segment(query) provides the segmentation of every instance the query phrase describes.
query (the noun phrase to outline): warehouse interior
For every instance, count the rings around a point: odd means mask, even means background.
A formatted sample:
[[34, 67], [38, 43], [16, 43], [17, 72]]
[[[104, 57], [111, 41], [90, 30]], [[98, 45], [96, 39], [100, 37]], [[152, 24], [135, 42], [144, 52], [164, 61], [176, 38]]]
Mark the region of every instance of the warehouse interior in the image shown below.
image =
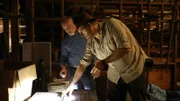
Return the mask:
[[[0, 60], [4, 62], [0, 62], [0, 74], [1, 72], [0, 83], [0, 96], [4, 96], [5, 101], [19, 101], [17, 100], [10, 100], [7, 92], [7, 88], [13, 88], [14, 84], [7, 85], [14, 79], [7, 80], [3, 76], [3, 71], [10, 70], [17, 71], [20, 75], [19, 69], [30, 64], [36, 64], [35, 68], [37, 73], [32, 76], [35, 77], [31, 80], [37, 80], [39, 78], [43, 78], [43, 84], [37, 84], [36, 82], [35, 90], [32, 91], [30, 98], [37, 92], [48, 92], [48, 85], [54, 80], [62, 79], [59, 74], [60, 68], [61, 70], [59, 63], [61, 51], [61, 43], [65, 36], [66, 36], [66, 32], [62, 28], [60, 22], [63, 16], [75, 16], [82, 13], [82, 12], [86, 12], [93, 17], [101, 21], [109, 17], [113, 17], [118, 19], [122, 21], [129, 28], [140, 45], [147, 55], [153, 59], [154, 64], [151, 70], [147, 71], [147, 83], [156, 85], [163, 90], [174, 91], [180, 91], [180, 0], [108, 0], [39, 0], [1, 0], [0, 3]], [[82, 91], [75, 93], [81, 95], [81, 100], [74, 100], [77, 101], [93, 101], [87, 98], [90, 93]], [[19, 75], [15, 73], [9, 75]], [[105, 89], [101, 89], [102, 93]], [[68, 80], [65, 77], [64, 80]], [[2, 69], [4, 65], [4, 70]], [[173, 100], [178, 101], [180, 100]]]

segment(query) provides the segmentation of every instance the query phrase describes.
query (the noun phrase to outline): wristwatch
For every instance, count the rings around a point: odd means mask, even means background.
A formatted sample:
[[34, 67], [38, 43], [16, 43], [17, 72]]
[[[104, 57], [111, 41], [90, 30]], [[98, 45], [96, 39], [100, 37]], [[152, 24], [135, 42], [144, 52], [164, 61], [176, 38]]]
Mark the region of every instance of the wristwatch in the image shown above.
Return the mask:
[[103, 60], [101, 60], [102, 64], [105, 65], [106, 65], [105, 61]]

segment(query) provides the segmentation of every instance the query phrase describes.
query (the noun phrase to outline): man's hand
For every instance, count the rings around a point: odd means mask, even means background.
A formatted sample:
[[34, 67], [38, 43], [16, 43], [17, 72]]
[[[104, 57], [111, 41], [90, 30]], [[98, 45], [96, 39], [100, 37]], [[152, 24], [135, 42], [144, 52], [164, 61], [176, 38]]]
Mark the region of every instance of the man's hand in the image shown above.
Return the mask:
[[83, 74], [85, 70], [85, 66], [81, 64], [79, 64], [77, 69], [76, 70], [75, 75], [74, 73], [74, 77], [71, 83], [68, 88], [64, 91], [62, 92], [62, 96], [64, 96], [68, 94], [69, 95], [71, 95], [74, 89], [74, 86], [76, 82], [80, 79]]
[[59, 74], [62, 78], [65, 78], [67, 74], [67, 71], [66, 67], [62, 65], [61, 68], [61, 70]]
[[97, 60], [95, 63], [95, 67], [100, 70], [104, 70], [103, 69], [105, 66], [101, 60]]
[[71, 82], [71, 83], [67, 89], [62, 92], [62, 97], [66, 96], [68, 94], [69, 97], [72, 93], [73, 92], [75, 83]]
[[91, 69], [91, 73], [93, 77], [93, 79], [94, 79], [100, 76], [100, 70], [95, 67], [93, 67], [92, 71]]

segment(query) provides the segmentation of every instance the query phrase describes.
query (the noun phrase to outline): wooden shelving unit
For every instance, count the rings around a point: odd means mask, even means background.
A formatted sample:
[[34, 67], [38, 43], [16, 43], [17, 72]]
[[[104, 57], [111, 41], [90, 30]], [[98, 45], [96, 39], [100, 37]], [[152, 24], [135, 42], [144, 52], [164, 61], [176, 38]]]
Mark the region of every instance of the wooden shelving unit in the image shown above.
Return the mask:
[[[171, 2], [167, 2], [164, 0], [138, 0], [134, 1], [132, 0], [128, 1], [124, 0], [113, 0], [109, 1], [105, 0], [26, 0], [26, 12], [24, 16], [26, 23], [26, 33], [27, 41], [33, 42], [39, 39], [47, 37], [48, 41], [52, 42], [52, 46], [55, 59], [53, 61], [58, 62], [58, 54], [60, 50], [60, 43], [64, 36], [64, 32], [61, 28], [60, 23], [61, 17], [63, 17], [69, 9], [66, 8], [70, 7], [72, 11], [72, 15], [78, 11], [76, 10], [82, 7], [88, 10], [91, 15], [98, 18], [98, 19], [102, 19], [106, 17], [111, 16], [115, 17], [123, 21], [132, 31], [134, 35], [144, 50], [149, 56], [153, 58], [155, 64], [154, 67], [156, 73], [157, 67], [161, 67], [160, 72], [165, 71], [164, 75], [170, 76], [171, 80], [167, 81], [171, 83], [170, 85], [162, 86], [166, 89], [176, 89], [176, 84], [180, 79], [179, 71], [180, 57], [180, 35], [179, 37], [180, 29], [180, 1], [176, 0], [171, 0]], [[13, 45], [12, 54], [13, 59], [18, 59], [18, 54], [14, 54], [20, 51], [14, 47], [18, 47], [17, 43], [18, 41], [17, 34], [18, 36], [17, 21], [18, 13], [17, 9], [17, 0], [13, 1], [16, 5], [12, 6], [13, 12], [9, 12], [8, 6], [8, 0], [4, 0], [7, 5], [4, 5], [5, 10], [0, 10], [0, 14], [3, 14], [4, 27], [4, 31], [7, 41], [9, 37], [7, 33], [8, 33], [8, 28], [9, 19], [13, 20], [12, 21], [12, 28], [13, 34], [12, 39]], [[149, 77], [153, 76], [153, 71], [149, 73]], [[151, 82], [152, 78], [149, 78], [150, 82]]]
[[[129, 28], [133, 30], [133, 33], [136, 38], [147, 54], [148, 55], [153, 58], [155, 64], [154, 68], [159, 67], [157, 68], [161, 67], [161, 71], [158, 73], [161, 73], [163, 69], [164, 71], [168, 73], [164, 73], [172, 79], [168, 81], [170, 85], [163, 86], [162, 88], [167, 89], [174, 89], [176, 88], [176, 84], [180, 79], [180, 75], [178, 79], [177, 69], [179, 67], [176, 65], [180, 63], [180, 56], [178, 51], [180, 47], [178, 46], [180, 46], [178, 42], [179, 36], [179, 27], [180, 16], [179, 18], [180, 12], [179, 14], [180, 8], [179, 9], [180, 4], [179, 1], [175, 0], [170, 2], [166, 2], [163, 0], [156, 1], [146, 0], [147, 1], [142, 0], [127, 2], [128, 1], [118, 0], [109, 1], [103, 0], [65, 0], [67, 1], [59, 0], [40, 0], [40, 2], [52, 4], [52, 16], [48, 17], [39, 17], [35, 16], [34, 19], [36, 21], [42, 21], [53, 22], [60, 21], [61, 17], [57, 18], [58, 17], [54, 16], [55, 12], [53, 10], [55, 9], [53, 5], [59, 2], [61, 5], [60, 13], [63, 17], [66, 10], [64, 6], [66, 6], [71, 5], [73, 10], [76, 10], [77, 8], [82, 6], [89, 10], [91, 15], [100, 19], [102, 19], [105, 17], [109, 16], [113, 16], [123, 21]], [[64, 36], [64, 32], [62, 30], [61, 34], [61, 38], [62, 40]], [[53, 25], [51, 36], [55, 36], [53, 28], [54, 27]], [[150, 77], [153, 75], [151, 71], [148, 76]], [[150, 83], [152, 78], [148, 78]], [[175, 14], [176, 18], [173, 18]], [[169, 71], [171, 72], [167, 72], [167, 70]]]

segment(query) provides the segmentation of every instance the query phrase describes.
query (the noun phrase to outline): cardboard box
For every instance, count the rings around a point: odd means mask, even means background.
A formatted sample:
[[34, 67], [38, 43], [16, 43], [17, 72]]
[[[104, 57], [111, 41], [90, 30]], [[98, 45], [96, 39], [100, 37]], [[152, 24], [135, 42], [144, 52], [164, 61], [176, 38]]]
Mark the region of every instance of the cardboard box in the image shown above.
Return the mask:
[[35, 64], [33, 64], [29, 62], [25, 62], [7, 61], [0, 61], [0, 97], [2, 101], [23, 101], [30, 96], [31, 96], [32, 86], [32, 81], [37, 78], [36, 71], [36, 69]]
[[51, 77], [51, 65], [52, 67], [51, 60], [51, 42], [24, 42], [22, 45], [22, 61], [29, 61], [31, 62], [38, 63], [38, 62], [41, 58], [44, 62], [43, 61], [43, 66], [50, 77]]

